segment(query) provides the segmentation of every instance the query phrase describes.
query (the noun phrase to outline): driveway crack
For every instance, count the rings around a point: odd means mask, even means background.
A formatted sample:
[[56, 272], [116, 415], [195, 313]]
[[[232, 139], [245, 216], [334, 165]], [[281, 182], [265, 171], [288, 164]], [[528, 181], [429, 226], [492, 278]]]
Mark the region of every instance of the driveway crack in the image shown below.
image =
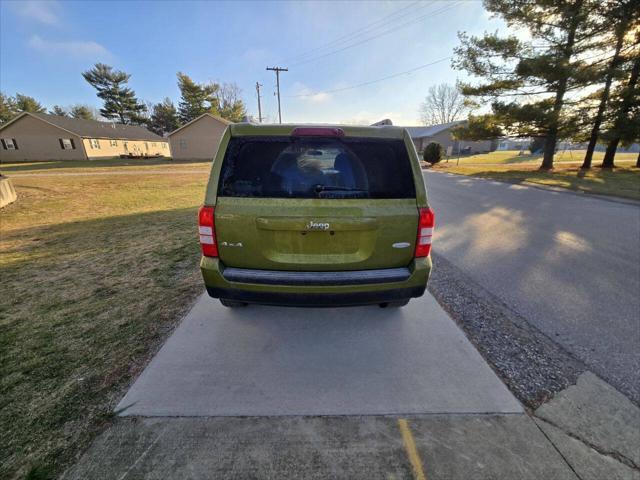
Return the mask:
[[545, 435], [552, 444], [552, 441], [540, 427], [537, 422], [540, 421], [546, 423], [558, 429], [571, 438], [580, 442], [584, 445], [595, 451], [601, 455], [608, 457], [621, 463], [635, 470], [640, 471], [640, 467], [634, 461], [623, 454], [613, 450], [607, 450], [582, 438], [571, 432], [567, 431], [557, 424], [553, 422], [533, 414], [532, 417], [537, 426]]

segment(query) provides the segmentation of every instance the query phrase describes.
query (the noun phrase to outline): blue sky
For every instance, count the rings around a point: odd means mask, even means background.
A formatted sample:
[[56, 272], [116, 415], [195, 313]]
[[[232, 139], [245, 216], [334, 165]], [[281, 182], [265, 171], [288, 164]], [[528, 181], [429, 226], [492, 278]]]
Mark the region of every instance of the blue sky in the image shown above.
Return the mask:
[[389, 117], [397, 124], [419, 124], [418, 108], [430, 85], [464, 78], [462, 72], [452, 70], [449, 60], [388, 80], [353, 89], [330, 93], [325, 92], [359, 84], [404, 71], [450, 56], [457, 42], [457, 30], [476, 34], [505, 28], [501, 22], [489, 19], [480, 1], [317, 1], [262, 2], [164, 1], [125, 2], [61, 1], [14, 1], [0, 0], [0, 87], [5, 94], [21, 93], [33, 96], [47, 106], [83, 103], [100, 106], [93, 90], [80, 75], [99, 60], [132, 74], [130, 85], [142, 100], [156, 102], [167, 96], [178, 102], [176, 72], [183, 71], [197, 81], [234, 81], [240, 87], [249, 112], [257, 116], [255, 81], [262, 83], [263, 111], [272, 122], [276, 117], [275, 75], [265, 70], [265, 66], [287, 66], [291, 70], [280, 75], [284, 122], [308, 122], [366, 123]]

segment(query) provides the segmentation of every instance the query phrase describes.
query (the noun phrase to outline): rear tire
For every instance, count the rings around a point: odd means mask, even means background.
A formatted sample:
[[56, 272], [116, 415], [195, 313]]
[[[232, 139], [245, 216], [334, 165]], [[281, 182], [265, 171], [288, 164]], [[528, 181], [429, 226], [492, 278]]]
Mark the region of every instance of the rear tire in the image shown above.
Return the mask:
[[220, 301], [222, 305], [228, 308], [233, 308], [244, 307], [247, 305], [246, 303], [232, 300], [220, 298]]
[[406, 299], [402, 300], [382, 303], [378, 304], [380, 308], [399, 308], [405, 306], [409, 303], [410, 299]]

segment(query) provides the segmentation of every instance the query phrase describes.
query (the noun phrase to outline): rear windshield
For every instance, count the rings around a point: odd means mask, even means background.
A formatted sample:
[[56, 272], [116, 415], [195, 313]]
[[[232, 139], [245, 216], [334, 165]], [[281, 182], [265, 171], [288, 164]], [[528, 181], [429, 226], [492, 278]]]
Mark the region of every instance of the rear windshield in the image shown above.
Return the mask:
[[240, 137], [231, 139], [223, 163], [218, 192], [218, 196], [242, 197], [299, 198], [377, 198], [382, 199], [415, 197], [415, 189], [409, 157], [403, 140], [390, 140], [350, 138], [272, 137]]

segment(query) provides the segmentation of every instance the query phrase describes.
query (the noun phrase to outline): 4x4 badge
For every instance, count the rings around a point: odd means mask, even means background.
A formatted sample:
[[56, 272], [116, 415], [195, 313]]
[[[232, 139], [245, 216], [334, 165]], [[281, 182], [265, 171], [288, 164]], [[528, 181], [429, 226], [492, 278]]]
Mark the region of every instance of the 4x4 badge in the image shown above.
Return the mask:
[[223, 241], [223, 242], [220, 243], [221, 246], [232, 247], [243, 247], [243, 245], [240, 241], [236, 243]]

